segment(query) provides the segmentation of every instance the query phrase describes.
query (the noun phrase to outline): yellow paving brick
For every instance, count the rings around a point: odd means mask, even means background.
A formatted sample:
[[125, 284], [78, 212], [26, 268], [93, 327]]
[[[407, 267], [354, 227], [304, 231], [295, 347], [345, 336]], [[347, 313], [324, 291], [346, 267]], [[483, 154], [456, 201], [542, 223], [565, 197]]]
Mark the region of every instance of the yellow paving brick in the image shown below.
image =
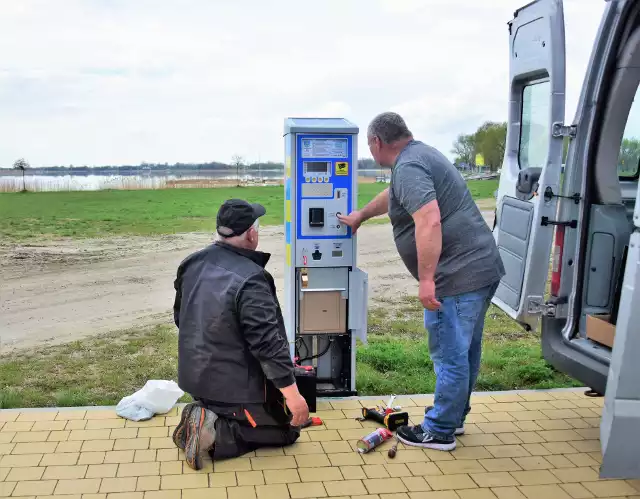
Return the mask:
[[265, 484], [263, 472], [261, 471], [246, 471], [244, 472], [237, 472], [236, 474], [238, 486], [250, 486], [261, 485]]
[[406, 492], [407, 488], [400, 478], [383, 478], [381, 479], [372, 479], [364, 481], [365, 486], [369, 494], [385, 494]]
[[477, 485], [481, 487], [492, 487], [515, 486], [519, 485], [517, 481], [507, 472], [489, 472], [485, 473], [472, 473], [470, 476]]
[[[171, 437], [154, 437], [149, 439], [149, 449], [168, 449], [175, 448], [175, 445]], [[136, 440], [146, 440], [143, 438], [139, 438]]]
[[10, 454], [13, 449], [15, 446], [15, 444], [7, 443], [0, 443], [0, 456], [7, 455], [5, 454]]
[[[387, 478], [391, 476], [384, 465], [365, 465], [361, 467], [368, 479], [379, 478]], [[406, 476], [411, 476], [411, 473], [408, 468], [406, 468], [409, 473], [410, 474]]]
[[304, 442], [302, 443], [297, 443], [291, 446], [284, 449], [286, 455], [297, 455], [320, 454], [324, 454], [325, 452], [321, 443], [319, 442]]
[[328, 420], [324, 422], [326, 428], [330, 430], [347, 429], [360, 429], [363, 427], [361, 423], [354, 419], [337, 419], [333, 420]]
[[560, 486], [566, 493], [570, 495], [572, 499], [587, 499], [592, 498], [595, 496], [590, 492], [582, 485], [578, 483], [570, 483], [566, 484], [560, 484]]
[[511, 458], [529, 456], [529, 452], [521, 445], [506, 445], [496, 446], [493, 445], [484, 447], [491, 453], [494, 458], [500, 458], [513, 457]]
[[[266, 484], [280, 484], [297, 483], [301, 481], [298, 470], [294, 469], [285, 469], [283, 470], [265, 470], [263, 473]], [[335, 471], [337, 471], [337, 479], [334, 475], [324, 479], [328, 480], [341, 479], [342, 477], [339, 471], [335, 468], [324, 468], [320, 469], [315, 469], [316, 474], [326, 478], [327, 474], [331, 475]], [[311, 468], [306, 471], [312, 472]], [[329, 472], [325, 471], [329, 469]]]
[[523, 411], [514, 411], [510, 413], [516, 421], [514, 424], [521, 422], [540, 420], [548, 419], [542, 412], [533, 410], [527, 410]]
[[315, 415], [320, 418], [324, 421], [333, 420], [341, 420], [345, 418], [344, 413], [340, 410], [326, 410], [324, 411], [318, 410]]
[[542, 444], [544, 448], [548, 450], [550, 454], [565, 454], [569, 453], [576, 452], [575, 448], [570, 443], [566, 442], [551, 442]]
[[2, 427], [2, 432], [26, 432], [31, 431], [35, 423], [31, 421], [25, 421], [21, 422], [6, 422]]
[[103, 463], [107, 464], [120, 463], [132, 463], [134, 458], [134, 450], [118, 450], [106, 452]]
[[183, 461], [166, 461], [160, 463], [160, 475], [165, 476], [163, 475], [168, 475], [183, 474]]
[[521, 442], [526, 444], [537, 443], [542, 443], [546, 441], [541, 436], [537, 432], [533, 431], [524, 431], [517, 434], [517, 435]]
[[444, 490], [442, 491], [420, 492], [414, 492], [410, 494], [410, 499], [459, 499], [460, 497], [455, 491], [449, 490]]
[[138, 429], [138, 437], [165, 437], [169, 436], [169, 428], [165, 426], [161, 427], [156, 427], [142, 428]]
[[93, 441], [83, 441], [81, 450], [84, 452], [90, 452], [109, 451], [113, 450], [114, 445], [116, 441], [110, 440], [97, 440]]
[[493, 488], [492, 491], [498, 499], [527, 499], [516, 487], [500, 487], [498, 488]]
[[[425, 453], [421, 450], [408, 448], [408, 447], [399, 448], [395, 458], [389, 458], [387, 451], [391, 444], [387, 444], [387, 446], [382, 448], [382, 452], [378, 452], [377, 454], [382, 454], [386, 462], [391, 464], [396, 463], [407, 463], [424, 462], [430, 460], [425, 455]], [[441, 451], [436, 451], [442, 454], [448, 454]]]
[[528, 392], [526, 393], [520, 393], [518, 394], [520, 398], [526, 401], [550, 401], [556, 399], [551, 394], [544, 392]]
[[484, 414], [492, 412], [490, 408], [486, 405], [482, 403], [478, 403], [480, 404], [472, 404], [471, 407], [471, 414]]
[[466, 474], [460, 474], [454, 475], [430, 476], [425, 478], [433, 490], [446, 490], [476, 488], [477, 486], [475, 482]]
[[136, 450], [134, 456], [134, 462], [147, 462], [156, 461], [156, 456], [157, 450]]
[[9, 497], [12, 493], [16, 486], [17, 482], [0, 482], [0, 497]]
[[300, 483], [288, 484], [289, 493], [292, 499], [301, 499], [325, 497], [327, 496], [327, 494], [323, 484], [320, 482], [311, 482], [309, 483]]
[[27, 467], [38, 466], [41, 461], [43, 457], [43, 454], [23, 454], [21, 455], [4, 455], [0, 460], [0, 467], [16, 468], [17, 467]]
[[[530, 457], [515, 458], [514, 460], [522, 469], [526, 471], [537, 470], [552, 469], [553, 465], [544, 457], [540, 456], [534, 456]], [[548, 457], [553, 457], [551, 456], [545, 456]]]
[[64, 421], [75, 420], [85, 420], [86, 411], [78, 410], [62, 410], [58, 412], [58, 413], [55, 419]]
[[159, 449], [155, 451], [156, 453], [156, 461], [173, 461], [178, 460], [178, 449]]
[[[344, 479], [367, 479], [367, 475], [364, 471], [363, 466], [341, 466], [343, 467], [328, 468], [334, 470], [338, 470], [342, 475]], [[309, 479], [305, 480], [303, 476], [309, 477], [313, 476], [313, 470], [309, 469], [303, 470], [303, 469], [298, 470], [303, 481], [313, 481]]]
[[570, 418], [565, 420], [572, 428], [577, 429], [586, 429], [591, 427], [591, 426], [588, 422], [581, 418]]
[[22, 468], [11, 468], [5, 480], [9, 482], [34, 481], [43, 479], [41, 478], [46, 468], [40, 467], [24, 467]]
[[67, 441], [58, 442], [55, 453], [78, 453], [82, 450], [83, 442], [81, 441], [75, 441], [71, 442]]
[[388, 464], [384, 465], [384, 466], [391, 477], [408, 477], [413, 475], [405, 463], [396, 463], [394, 464]]
[[49, 495], [53, 494], [57, 482], [54, 480], [37, 480], [33, 481], [26, 481], [18, 482], [11, 496], [28, 496]]
[[17, 433], [12, 431], [9, 431], [5, 432], [0, 432], [0, 443], [8, 443], [12, 441], [16, 434]]
[[[255, 457], [259, 457], [278, 456], [285, 455], [285, 449], [276, 447], [266, 447], [268, 448], [263, 448], [255, 450]], [[297, 441], [293, 446], [287, 447], [287, 450], [291, 450], [291, 448], [296, 446], [302, 443], [306, 444], [311, 442], [303, 442]], [[320, 442], [315, 444], [320, 445]]]
[[462, 474], [467, 473], [483, 473], [487, 470], [476, 460], [458, 460], [454, 461], [446, 461], [437, 463], [438, 468], [446, 475]]
[[555, 408], [547, 401], [540, 401], [536, 402], [522, 402], [521, 404], [527, 411], [546, 410], [552, 410]]
[[473, 424], [482, 423], [487, 423], [488, 421], [486, 417], [481, 414], [475, 414], [469, 413], [466, 419], [467, 424], [468, 423], [475, 423]]
[[106, 494], [101, 494], [95, 493], [97, 494], [84, 494], [82, 495], [82, 499], [106, 499]]
[[12, 454], [34, 454], [42, 452], [43, 453], [53, 453], [57, 446], [57, 442], [33, 442], [29, 443], [17, 443], [12, 451]]
[[[129, 477], [125, 478], [103, 478], [99, 491], [102, 493], [127, 492], [132, 492], [136, 490], [137, 481], [137, 477]], [[186, 482], [186, 476], [185, 479]]]
[[214, 473], [209, 473], [209, 486], [213, 488], [235, 487], [238, 484], [235, 472], [218, 472]]
[[0, 482], [6, 481], [5, 480], [7, 476], [11, 470], [11, 468], [0, 468]]
[[[340, 468], [336, 467], [319, 467], [315, 468], [300, 468], [297, 470], [300, 480], [293, 480], [286, 483], [297, 483], [298, 481], [307, 482], [335, 481], [340, 480], [344, 477], [344, 479], [353, 479], [366, 478], [361, 474], [356, 477], [355, 475], [346, 473], [341, 473]], [[270, 477], [270, 481], [275, 478]], [[270, 482], [274, 484], [278, 482]]]
[[134, 439], [141, 435], [138, 434], [141, 429], [135, 428], [117, 428], [110, 430], [110, 440]]
[[57, 480], [74, 479], [80, 479], [85, 477], [87, 470], [87, 465], [79, 465], [75, 466], [48, 466], [44, 474], [43, 479]]
[[160, 476], [147, 476], [143, 477], [139, 477], [137, 481], [136, 487], [136, 491], [156, 491], [160, 489], [160, 480], [161, 480]]
[[324, 481], [323, 484], [327, 493], [330, 497], [344, 495], [349, 495], [354, 496], [367, 494], [367, 491], [364, 486], [362, 481], [358, 480], [341, 480], [339, 481]]
[[83, 452], [78, 456], [80, 456], [78, 460], [77, 464], [90, 464], [88, 465], [102, 464], [105, 458], [106, 452]]
[[289, 497], [289, 493], [287, 485], [283, 484], [271, 484], [269, 485], [265, 485], [255, 486], [256, 494], [258, 499], [274, 499], [287, 498]]
[[599, 480], [599, 474], [590, 467], [576, 467], [574, 468], [550, 470], [562, 483], [574, 483], [595, 481]]
[[562, 419], [575, 418], [580, 416], [571, 409], [554, 409], [552, 410], [543, 410], [542, 413], [550, 419]]
[[547, 431], [568, 430], [572, 430], [573, 426], [569, 424], [566, 420], [562, 419], [550, 419], [548, 420], [538, 420], [537, 423], [542, 429]]
[[528, 471], [511, 472], [511, 474], [522, 486], [533, 485], [544, 485], [560, 483], [559, 479], [547, 470], [530, 470]]
[[545, 458], [552, 464], [554, 468], [558, 469], [565, 468], [575, 468], [575, 465], [563, 455], [552, 455]]
[[126, 421], [125, 427], [132, 428], [154, 427], [157, 426], [165, 426], [166, 421], [166, 417], [156, 416], [150, 420], [142, 421], [138, 421], [138, 422], [130, 420]]
[[524, 494], [527, 499], [538, 499], [542, 498], [547, 499], [572, 499], [562, 488], [557, 485], [538, 485], [536, 486], [528, 486], [520, 487], [520, 491]]
[[64, 431], [51, 431], [48, 436], [47, 441], [62, 442], [67, 441], [69, 437], [71, 432], [66, 430]]
[[540, 426], [534, 421], [515, 421], [514, 424], [523, 432], [533, 432], [542, 430], [543, 428]]
[[256, 492], [254, 486], [241, 486], [243, 487], [227, 488], [227, 497], [230, 499], [256, 499]]
[[348, 443], [344, 441], [329, 441], [327, 442], [321, 442], [321, 445], [325, 453], [329, 454], [332, 453], [339, 453], [348, 452], [352, 451]]
[[469, 489], [457, 491], [457, 493], [461, 499], [496, 499], [496, 497], [490, 489]]
[[[137, 438], [135, 439], [121, 439], [115, 440], [114, 449], [115, 451], [128, 450], [142, 450], [150, 448], [150, 438]], [[174, 447], [176, 446], [172, 443]]]
[[122, 492], [118, 493], [109, 493], [107, 497], [107, 499], [143, 499], [144, 497], [144, 493], [140, 492]]
[[76, 494], [78, 495], [45, 495], [37, 496], [37, 499], [82, 499], [82, 495], [80, 494]]
[[[342, 440], [357, 440], [363, 437], [366, 433], [361, 429], [360, 430], [356, 429], [344, 429], [342, 430], [337, 430]], [[326, 430], [329, 431], [337, 431], [335, 430]]]
[[296, 468], [296, 459], [305, 459], [317, 456], [315, 455], [308, 455], [306, 456], [296, 456], [296, 458], [289, 456], [280, 456], [265, 458], [251, 458], [251, 465], [253, 470], [281, 469]]
[[479, 462], [487, 471], [492, 472], [499, 472], [518, 471], [522, 469], [512, 458], [493, 458], [491, 459], [480, 459]]
[[25, 412], [21, 412], [19, 417], [15, 421], [34, 421], [32, 422], [55, 420], [58, 413], [57, 411], [29, 411]]
[[637, 491], [630, 485], [624, 481], [620, 480], [606, 480], [608, 481], [590, 482], [586, 482], [582, 485], [597, 497], [609, 497], [633, 495], [637, 495]]
[[[252, 469], [251, 464], [251, 460], [248, 458], [239, 458], [237, 459], [232, 459], [223, 461], [219, 461], [214, 463], [214, 469], [215, 473], [222, 472], [250, 471]], [[287, 466], [290, 468], [294, 468], [297, 466]]]
[[409, 492], [419, 492], [430, 491], [431, 488], [423, 477], [403, 477], [402, 480], [403, 483]]
[[484, 417], [490, 422], [510, 422], [516, 420], [510, 413], [504, 412], [491, 412], [489, 413], [483, 413]]
[[16, 420], [20, 414], [18, 411], [6, 410], [0, 410], [0, 422], [11, 422]]
[[210, 489], [204, 488], [198, 489], [188, 489], [182, 491], [182, 499], [228, 499], [227, 492], [225, 488]]
[[439, 451], [434, 452], [438, 452], [444, 456], [448, 455], [452, 455], [455, 459], [459, 460], [468, 459], [474, 459], [493, 458], [492, 454], [485, 448], [480, 446], [475, 446], [473, 447], [458, 447], [450, 454]]
[[598, 452], [601, 450], [601, 446], [599, 440], [586, 440], [582, 441], [573, 441], [567, 442], [579, 452]]
[[88, 430], [71, 430], [71, 433], [69, 437], [69, 441], [82, 440], [109, 440], [111, 430], [106, 429], [98, 430]]
[[[384, 464], [388, 462], [385, 456], [382, 452], [371, 452], [366, 454], [361, 455], [362, 461], [363, 459], [364, 464]], [[354, 443], [353, 449], [354, 453], [356, 448]], [[424, 461], [429, 459], [423, 459]]]
[[[338, 410], [352, 409], [356, 409], [360, 410], [363, 406], [359, 400], [339, 400], [335, 401], [331, 401], [331, 405], [333, 409]], [[375, 405], [375, 401], [367, 401], [367, 407], [369, 403]]]
[[583, 418], [590, 418], [599, 417], [600, 415], [596, 411], [591, 408], [582, 408], [580, 409], [574, 409], [574, 412]]
[[516, 433], [496, 433], [496, 435], [500, 440], [502, 442], [507, 445], [514, 445], [523, 443], [523, 442]]
[[584, 439], [574, 430], [554, 430], [550, 431], [541, 431], [537, 433], [548, 442], [555, 442], [578, 441]]
[[600, 464], [587, 453], [580, 453], [576, 454], [568, 454], [564, 456], [569, 460], [576, 466], [582, 467], [591, 466], [597, 466]]
[[76, 452], [74, 453], [61, 453], [45, 454], [39, 465], [42, 466], [73, 466], [77, 464], [85, 464], [83, 463], [78, 463], [79, 458], [80, 454]]
[[93, 465], [89, 465], [86, 473], [85, 478], [112, 478], [116, 477], [118, 466], [117, 464], [97, 464]]
[[[310, 454], [304, 455], [295, 456], [295, 460], [298, 468], [313, 468], [330, 466], [332, 465], [327, 455], [323, 454]], [[289, 465], [284, 468], [295, 468], [296, 466]], [[264, 458], [267, 459], [272, 459], [270, 458]]]
[[50, 431], [30, 431], [28, 432], [22, 431], [16, 433], [11, 442], [17, 443], [24, 442], [45, 442], [49, 435]]
[[119, 465], [117, 476], [120, 477], [133, 477], [153, 475], [158, 475], [160, 472], [160, 463], [156, 462], [143, 462], [141, 463], [128, 463]]
[[164, 491], [149, 491], [145, 492], [144, 497], [146, 499], [181, 499], [181, 490], [166, 490]]
[[[442, 471], [440, 469], [437, 465], [443, 462], [432, 463], [434, 462], [422, 462], [420, 463], [408, 463], [407, 466], [411, 472], [415, 476], [435, 476], [442, 475]], [[455, 462], [454, 460], [449, 462]]]
[[[97, 478], [95, 479], [87, 479], [65, 480], [58, 480], [54, 495], [83, 494], [94, 494], [99, 492], [101, 483], [101, 479]], [[134, 491], [135, 489], [135, 483], [134, 485]]]
[[475, 435], [466, 435], [459, 437], [459, 440], [465, 447], [478, 446], [501, 445], [502, 443], [495, 435], [489, 434], [479, 434]]
[[[320, 431], [316, 431], [310, 432], [310, 437], [312, 441], [322, 442], [327, 441], [338, 441], [342, 439], [340, 435], [337, 430], [322, 430]], [[359, 433], [362, 433], [361, 429]]]
[[86, 426], [85, 425], [86, 430], [109, 429], [124, 428], [126, 420], [122, 419], [103, 419], [101, 420], [88, 420]]
[[364, 463], [359, 453], [338, 453], [336, 454], [329, 454], [328, 457], [330, 461], [332, 466], [342, 466], [363, 465]]
[[85, 420], [73, 420], [66, 422], [65, 427], [64, 429], [69, 431], [72, 430], [84, 430], [86, 427], [87, 421]]

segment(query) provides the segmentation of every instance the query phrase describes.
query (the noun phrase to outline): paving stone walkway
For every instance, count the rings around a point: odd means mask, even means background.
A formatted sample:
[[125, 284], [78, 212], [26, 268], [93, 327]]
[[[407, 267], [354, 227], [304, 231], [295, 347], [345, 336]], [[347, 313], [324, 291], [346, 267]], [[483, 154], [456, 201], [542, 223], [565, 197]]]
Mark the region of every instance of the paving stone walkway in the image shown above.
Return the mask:
[[[355, 452], [356, 441], [377, 425], [355, 421], [362, 405], [371, 406], [383, 400], [359, 399], [320, 401], [318, 413], [325, 425], [304, 430], [299, 442], [292, 447], [261, 450], [238, 459], [207, 464], [199, 473], [189, 469], [170, 437], [181, 407], [146, 422], [135, 423], [118, 418], [113, 408], [100, 409], [0, 410], [0, 497], [78, 499], [307, 499], [324, 497], [370, 499], [575, 499], [599, 497], [640, 497], [640, 481], [598, 480], [600, 458], [599, 427], [603, 398], [587, 398], [582, 391], [551, 391], [547, 392], [517, 392], [474, 395], [465, 435], [458, 438], [458, 448], [450, 453], [400, 447], [394, 460], [387, 457], [388, 443], [365, 456]], [[408, 411], [415, 422], [420, 421], [425, 407], [433, 401], [429, 396], [397, 397], [396, 402]]]

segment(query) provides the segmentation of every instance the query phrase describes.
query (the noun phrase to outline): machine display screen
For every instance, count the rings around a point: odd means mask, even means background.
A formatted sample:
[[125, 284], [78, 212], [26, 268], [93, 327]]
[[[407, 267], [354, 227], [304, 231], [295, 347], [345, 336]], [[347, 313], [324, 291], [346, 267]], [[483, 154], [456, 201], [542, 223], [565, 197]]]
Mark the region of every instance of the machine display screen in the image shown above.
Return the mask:
[[328, 175], [330, 174], [331, 164], [330, 162], [322, 161], [324, 162], [314, 161], [309, 162], [304, 162], [304, 174], [315, 174]]
[[302, 139], [301, 158], [348, 158], [348, 142], [346, 138], [326, 139]]

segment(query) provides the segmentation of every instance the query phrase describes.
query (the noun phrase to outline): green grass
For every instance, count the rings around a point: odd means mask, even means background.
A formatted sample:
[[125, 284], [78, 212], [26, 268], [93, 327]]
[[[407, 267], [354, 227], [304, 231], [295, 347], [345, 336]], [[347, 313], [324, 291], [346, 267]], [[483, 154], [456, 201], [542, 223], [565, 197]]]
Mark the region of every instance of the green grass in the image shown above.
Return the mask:
[[[284, 191], [283, 187], [231, 187], [227, 188], [199, 189], [130, 190], [119, 190], [72, 192], [0, 193], [0, 240], [27, 241], [34, 238], [58, 238], [67, 237], [78, 238], [123, 235], [155, 235], [197, 231], [214, 232], [216, 210], [224, 200], [235, 197], [262, 203], [268, 210], [262, 222], [266, 225], [283, 224], [284, 202]], [[490, 198], [497, 185], [497, 181], [470, 181], [469, 186], [475, 199]], [[358, 206], [363, 206], [388, 185], [380, 183], [361, 183], [359, 187]]]
[[[64, 345], [44, 347], [34, 351], [0, 357], [0, 408], [63, 406], [114, 405], [122, 398], [138, 390], [150, 379], [177, 379], [177, 337], [173, 325], [161, 325], [104, 335]], [[369, 317], [369, 345], [359, 345], [357, 353], [357, 387], [361, 395], [375, 395], [432, 393], [435, 385], [432, 363], [429, 358], [426, 337], [421, 318], [421, 309], [416, 299], [405, 299], [394, 314], [383, 308], [371, 309]], [[503, 390], [581, 386], [577, 382], [553, 370], [541, 357], [538, 337], [523, 330], [495, 308], [491, 308], [486, 321], [483, 360], [477, 390]]]

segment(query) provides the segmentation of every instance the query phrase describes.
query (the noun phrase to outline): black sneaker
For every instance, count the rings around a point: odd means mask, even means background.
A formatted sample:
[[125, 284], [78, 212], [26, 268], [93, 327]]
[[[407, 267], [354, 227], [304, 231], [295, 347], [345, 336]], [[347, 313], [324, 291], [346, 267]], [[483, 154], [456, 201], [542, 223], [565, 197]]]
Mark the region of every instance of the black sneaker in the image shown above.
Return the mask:
[[456, 441], [454, 437], [444, 440], [425, 432], [419, 424], [415, 426], [403, 426], [398, 429], [396, 435], [399, 441], [407, 445], [412, 446], [444, 451], [453, 451], [456, 447]]
[[[464, 423], [463, 425], [455, 429], [454, 435], [456, 436], [460, 436], [465, 434]], [[425, 408], [425, 415], [427, 414], [429, 410], [433, 408], [433, 406], [429, 406]]]

